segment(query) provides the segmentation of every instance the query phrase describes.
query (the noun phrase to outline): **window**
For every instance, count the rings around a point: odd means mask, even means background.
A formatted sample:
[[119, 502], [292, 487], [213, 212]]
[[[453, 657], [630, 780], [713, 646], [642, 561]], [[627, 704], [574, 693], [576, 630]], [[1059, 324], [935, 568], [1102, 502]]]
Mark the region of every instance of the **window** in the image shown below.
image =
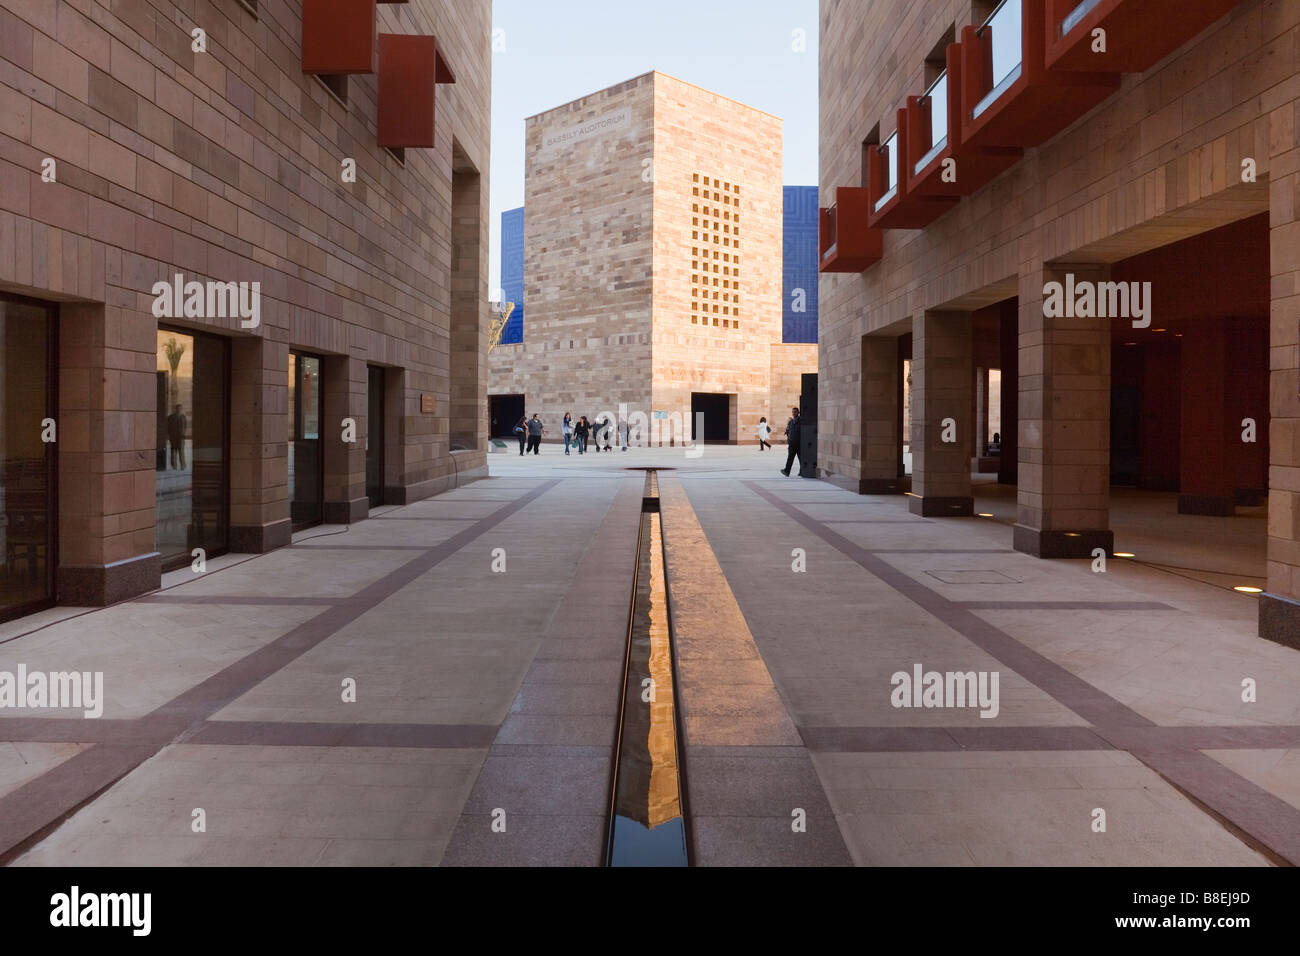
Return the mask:
[[348, 76], [344, 74], [314, 74], [316, 78], [335, 99], [342, 105], [346, 107], [348, 102]]
[[972, 117], [978, 117], [1021, 75], [1022, 11], [1022, 0], [1003, 0], [978, 30], [980, 37], [988, 35], [992, 52], [992, 89], [972, 110]]

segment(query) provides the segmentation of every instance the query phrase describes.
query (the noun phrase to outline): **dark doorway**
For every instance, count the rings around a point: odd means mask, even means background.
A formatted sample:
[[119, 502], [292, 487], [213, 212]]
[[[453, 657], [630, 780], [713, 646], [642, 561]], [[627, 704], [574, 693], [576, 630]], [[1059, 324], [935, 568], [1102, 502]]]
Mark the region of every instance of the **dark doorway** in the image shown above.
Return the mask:
[[1142, 397], [1139, 389], [1131, 386], [1113, 386], [1111, 393], [1110, 434], [1111, 449], [1110, 466], [1110, 484], [1120, 486], [1137, 486], [1139, 481], [1141, 458], [1141, 423]]
[[801, 477], [817, 478], [818, 388], [818, 373], [803, 373], [801, 377], [800, 442], [799, 460]]
[[521, 394], [489, 395], [490, 419], [490, 437], [499, 438], [514, 438], [513, 429], [516, 424], [525, 414], [525, 396]]
[[385, 424], [385, 376], [383, 367], [368, 366], [368, 379], [366, 439], [366, 491], [370, 507], [374, 508], [383, 504], [386, 429]]
[[323, 459], [320, 429], [322, 420], [321, 361], [317, 356], [289, 352], [289, 449], [288, 462], [292, 529], [296, 531], [323, 521]]
[[0, 622], [53, 605], [56, 558], [56, 433], [52, 431], [56, 417], [56, 314], [53, 305], [0, 294], [0, 563]]
[[[724, 443], [730, 441], [730, 395], [723, 393], [691, 393], [691, 428], [693, 441]], [[696, 434], [697, 423], [701, 414], [703, 415], [703, 435]]]

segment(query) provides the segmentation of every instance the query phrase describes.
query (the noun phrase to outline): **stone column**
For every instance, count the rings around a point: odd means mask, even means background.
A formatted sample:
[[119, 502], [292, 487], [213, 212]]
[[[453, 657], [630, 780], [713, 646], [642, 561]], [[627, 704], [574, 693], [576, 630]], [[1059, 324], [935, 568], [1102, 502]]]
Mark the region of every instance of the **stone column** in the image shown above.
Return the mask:
[[1019, 353], [1019, 327], [1018, 300], [1012, 299], [1001, 304], [1000, 328], [1001, 378], [1000, 402], [1001, 410], [1001, 446], [998, 479], [999, 483], [1014, 485], [1018, 479]]
[[902, 388], [898, 338], [894, 336], [867, 336], [861, 338], [861, 417], [860, 474], [858, 489], [859, 494], [899, 494], [906, 490], [900, 477], [901, 435], [900, 431]]
[[1271, 272], [1270, 351], [1270, 411], [1267, 591], [1260, 596], [1258, 626], [1262, 637], [1300, 649], [1300, 215], [1300, 126], [1294, 119], [1300, 112], [1300, 97], [1279, 105], [1269, 119], [1272, 171], [1270, 180]]
[[[323, 513], [325, 524], [349, 524], [368, 517], [369, 502], [366, 493], [365, 430], [368, 426], [367, 386], [368, 382], [366, 363], [359, 358], [326, 355], [321, 360], [322, 395], [321, 449], [324, 460], [324, 492]], [[347, 419], [351, 419], [351, 441], [344, 441]]]
[[978, 468], [978, 460], [983, 457], [988, 437], [989, 369], [982, 367], [976, 367], [975, 372], [973, 407], [973, 418], [975, 425], [972, 437], [972, 455]]
[[1228, 336], [1224, 318], [1214, 317], [1185, 323], [1181, 349], [1180, 478], [1178, 513], [1227, 516], [1235, 513], [1232, 475], [1230, 468], [1229, 425], [1226, 414], [1226, 363]]
[[261, 337], [236, 337], [231, 339], [230, 444], [230, 551], [257, 554], [291, 543], [288, 478], [288, 344]]
[[1089, 558], [1095, 548], [1113, 551], [1113, 534], [1109, 529], [1109, 441], [1111, 324], [1115, 319], [1044, 315], [1044, 286], [1050, 282], [1065, 283], [1070, 272], [1077, 281], [1106, 281], [1108, 269], [1089, 264], [1034, 267], [1020, 276], [1019, 367], [1018, 515], [1013, 538], [1015, 549], [1046, 558]]
[[157, 322], [150, 313], [111, 304], [62, 304], [59, 309], [59, 407], [56, 421], [59, 481], [57, 599], [62, 604], [101, 606], [156, 589], [161, 583], [161, 562], [156, 546], [156, 387]]
[[969, 516], [973, 514], [970, 462], [970, 436], [974, 426], [971, 413], [973, 356], [971, 316], [963, 312], [928, 312], [913, 320], [912, 407], [913, 482], [909, 508], [914, 513], [927, 516]]

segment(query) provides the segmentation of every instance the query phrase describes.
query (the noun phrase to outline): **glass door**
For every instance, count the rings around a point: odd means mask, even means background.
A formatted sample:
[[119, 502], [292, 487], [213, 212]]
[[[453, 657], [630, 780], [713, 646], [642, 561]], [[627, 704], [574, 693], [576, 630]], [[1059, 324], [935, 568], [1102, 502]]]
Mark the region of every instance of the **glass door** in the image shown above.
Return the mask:
[[323, 458], [320, 431], [322, 416], [322, 399], [320, 389], [320, 357], [290, 351], [289, 358], [289, 429], [288, 472], [292, 529], [296, 531], [323, 522]]
[[0, 622], [53, 605], [56, 558], [56, 441], [57, 433], [49, 430], [57, 419], [55, 401], [55, 308], [44, 303], [0, 294]]
[[157, 332], [156, 397], [156, 541], [164, 571], [189, 564], [194, 548], [202, 548], [208, 557], [228, 549], [228, 420], [229, 344], [225, 338], [160, 326]]

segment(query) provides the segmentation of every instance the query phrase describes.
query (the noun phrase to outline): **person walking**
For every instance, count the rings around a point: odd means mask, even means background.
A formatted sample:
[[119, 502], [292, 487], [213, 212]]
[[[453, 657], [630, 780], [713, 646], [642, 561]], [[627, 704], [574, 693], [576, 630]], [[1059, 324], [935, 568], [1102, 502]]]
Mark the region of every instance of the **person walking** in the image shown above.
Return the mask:
[[573, 421], [570, 413], [566, 411], [562, 423], [562, 433], [564, 444], [564, 453], [566, 456], [570, 454], [570, 446], [573, 436]]
[[579, 455], [584, 454], [586, 449], [588, 436], [591, 427], [585, 415], [580, 417], [579, 421], [574, 427], [574, 431]]
[[789, 445], [786, 466], [780, 472], [788, 478], [795, 458], [799, 456], [802, 469], [802, 459], [799, 454], [801, 434], [801, 425], [799, 408], [792, 408], [792, 415], [787, 424], [785, 431], [786, 438]]
[[601, 450], [600, 444], [601, 440], [600, 434], [601, 424], [596, 416], [589, 420], [591, 439], [592, 437], [594, 449], [597, 453]]
[[172, 469], [184, 470], [185, 466], [184, 441], [187, 428], [187, 419], [183, 412], [181, 404], [176, 403], [173, 412], [166, 420], [168, 439], [170, 447], [170, 461]]
[[528, 432], [528, 422], [526, 416], [521, 416], [512, 431], [518, 439], [520, 452], [520, 456], [525, 455], [525, 449]]
[[766, 417], [762, 417], [757, 427], [757, 434], [760, 444], [760, 450], [770, 450], [772, 447], [771, 443], [767, 441], [771, 433], [771, 429], [767, 422]]
[[532, 451], [533, 455], [538, 455], [540, 446], [541, 439], [545, 432], [544, 426], [537, 413], [534, 413], [533, 417], [527, 422], [528, 442], [527, 449]]

